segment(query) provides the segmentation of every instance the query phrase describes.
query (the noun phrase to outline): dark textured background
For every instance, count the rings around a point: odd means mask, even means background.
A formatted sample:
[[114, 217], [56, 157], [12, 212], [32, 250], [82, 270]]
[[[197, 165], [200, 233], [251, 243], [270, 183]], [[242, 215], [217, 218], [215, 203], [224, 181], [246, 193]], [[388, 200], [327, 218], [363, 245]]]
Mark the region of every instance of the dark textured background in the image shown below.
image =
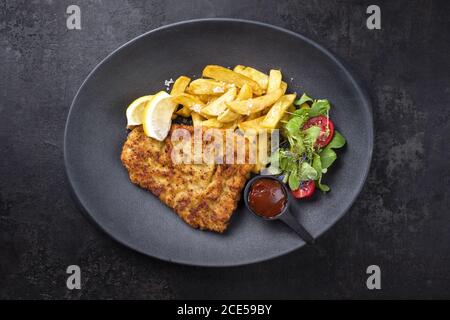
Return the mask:
[[[450, 127], [450, 1], [376, 1], [382, 12], [382, 30], [367, 30], [365, 9], [372, 2], [358, 1], [99, 1], [26, 1], [0, 0], [0, 151], [0, 298], [66, 299], [87, 298], [450, 298], [450, 171], [448, 167]], [[361, 195], [347, 215], [314, 245], [274, 260], [244, 267], [215, 269], [180, 266], [145, 257], [121, 246], [90, 223], [77, 211], [68, 193], [63, 163], [63, 131], [70, 103], [82, 81], [99, 61], [118, 46], [148, 30], [177, 21], [202, 17], [234, 17], [263, 21], [303, 34], [330, 49], [359, 76], [372, 98], [376, 133], [374, 155], [370, 175]], [[372, 263], [382, 268], [382, 291], [368, 291], [365, 285], [365, 268]], [[65, 286], [66, 266], [77, 263], [82, 268], [82, 290], [68, 291]], [[80, 5], [82, 13], [82, 31], [66, 30], [66, 7], [71, 4]]]

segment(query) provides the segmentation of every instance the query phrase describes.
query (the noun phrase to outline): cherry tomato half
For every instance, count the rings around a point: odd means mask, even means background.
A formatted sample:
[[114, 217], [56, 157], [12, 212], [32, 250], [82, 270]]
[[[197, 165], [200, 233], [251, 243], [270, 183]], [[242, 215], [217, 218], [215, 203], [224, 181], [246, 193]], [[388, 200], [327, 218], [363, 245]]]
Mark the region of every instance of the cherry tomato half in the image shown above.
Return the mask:
[[324, 116], [320, 115], [309, 119], [305, 124], [302, 129], [307, 129], [313, 126], [318, 126], [321, 130], [320, 134], [316, 141], [316, 146], [321, 147], [325, 147], [330, 142], [333, 137], [334, 133], [334, 125], [332, 121], [328, 118]]
[[315, 190], [315, 184], [314, 180], [308, 180], [310, 181], [305, 181], [301, 183], [300, 187], [297, 189], [292, 191], [293, 196], [298, 199], [304, 198], [308, 198], [312, 196]]

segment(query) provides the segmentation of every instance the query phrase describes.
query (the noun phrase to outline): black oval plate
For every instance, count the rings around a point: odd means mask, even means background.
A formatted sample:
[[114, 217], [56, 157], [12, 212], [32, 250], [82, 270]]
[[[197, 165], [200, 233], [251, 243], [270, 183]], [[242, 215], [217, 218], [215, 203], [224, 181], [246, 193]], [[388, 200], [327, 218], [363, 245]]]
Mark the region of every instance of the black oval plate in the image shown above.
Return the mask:
[[295, 203], [299, 219], [314, 237], [318, 237], [343, 216], [356, 198], [364, 183], [369, 169], [373, 144], [373, 124], [369, 100], [349, 72], [334, 56], [314, 42], [298, 34], [270, 25], [248, 21], [229, 19], [206, 19], [182, 22], [159, 28], [136, 38], [116, 50], [99, 64], [85, 80], [73, 101], [66, 125], [64, 150], [66, 170], [74, 196], [81, 207], [101, 228], [119, 242], [142, 253], [165, 260], [189, 265], [220, 266], [242, 265], [276, 257], [303, 246], [304, 242], [292, 231], [281, 223], [264, 221], [247, 212], [241, 202], [226, 233], [222, 235], [193, 229], [154, 196], [132, 184], [120, 160], [121, 149], [127, 135], [125, 109], [134, 98], [166, 89], [163, 81], [183, 75], [199, 76], [205, 64], [216, 64], [229, 67], [241, 64], [267, 71], [272, 68], [280, 68], [291, 92], [306, 92], [313, 97], [329, 99], [333, 105], [331, 116], [337, 127], [347, 139], [347, 147], [339, 151], [339, 158], [325, 178], [332, 189], [327, 195], [318, 194], [312, 200]]

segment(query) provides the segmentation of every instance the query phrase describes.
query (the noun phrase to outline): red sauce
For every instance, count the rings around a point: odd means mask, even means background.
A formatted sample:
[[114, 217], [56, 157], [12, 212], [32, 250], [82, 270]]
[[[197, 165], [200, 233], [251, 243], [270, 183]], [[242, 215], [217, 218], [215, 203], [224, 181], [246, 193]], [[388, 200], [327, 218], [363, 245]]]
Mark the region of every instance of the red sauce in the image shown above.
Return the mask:
[[257, 180], [251, 185], [249, 194], [248, 195], [248, 203], [251, 209], [257, 214], [261, 216], [270, 218], [275, 216], [281, 213], [285, 207], [287, 202], [287, 197], [282, 187], [281, 183], [273, 179], [262, 178]]

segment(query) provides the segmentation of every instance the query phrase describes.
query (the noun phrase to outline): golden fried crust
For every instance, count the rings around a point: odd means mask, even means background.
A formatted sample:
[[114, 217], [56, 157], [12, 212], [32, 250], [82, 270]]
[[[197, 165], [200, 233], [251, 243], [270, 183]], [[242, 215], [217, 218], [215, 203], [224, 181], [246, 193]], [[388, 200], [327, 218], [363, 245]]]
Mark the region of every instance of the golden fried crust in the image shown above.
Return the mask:
[[193, 134], [193, 126], [173, 125], [168, 136], [162, 143], [145, 135], [141, 126], [137, 127], [130, 132], [122, 150], [121, 159], [129, 174], [131, 181], [141, 187], [150, 191], [164, 203], [171, 208], [187, 223], [195, 228], [206, 229], [222, 233], [227, 227], [230, 218], [236, 208], [243, 188], [252, 168], [251, 164], [174, 164], [171, 159], [172, 144], [171, 137], [174, 129], [183, 128]]

